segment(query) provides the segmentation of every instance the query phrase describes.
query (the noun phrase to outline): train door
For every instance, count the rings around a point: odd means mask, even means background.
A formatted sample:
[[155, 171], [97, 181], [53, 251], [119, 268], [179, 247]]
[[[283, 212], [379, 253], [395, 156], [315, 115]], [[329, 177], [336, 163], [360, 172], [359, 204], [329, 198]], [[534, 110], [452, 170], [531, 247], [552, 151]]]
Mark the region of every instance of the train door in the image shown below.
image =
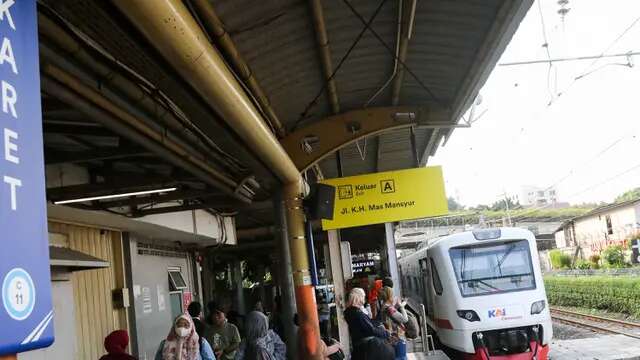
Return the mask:
[[419, 260], [420, 273], [421, 283], [422, 292], [420, 293], [421, 297], [425, 302], [425, 307], [428, 317], [432, 319], [434, 318], [433, 293], [432, 289], [433, 289], [431, 272], [429, 264], [428, 258], [424, 258]]

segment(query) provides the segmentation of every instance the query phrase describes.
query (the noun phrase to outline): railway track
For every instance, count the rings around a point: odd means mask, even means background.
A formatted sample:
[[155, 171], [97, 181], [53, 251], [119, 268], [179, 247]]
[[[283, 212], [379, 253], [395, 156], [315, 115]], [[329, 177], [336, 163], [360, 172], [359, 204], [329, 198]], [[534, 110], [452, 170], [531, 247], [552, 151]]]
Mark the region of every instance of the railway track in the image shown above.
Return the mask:
[[578, 327], [586, 328], [593, 331], [624, 335], [630, 337], [637, 339], [640, 339], [640, 324], [626, 321], [587, 314], [556, 308], [550, 308], [552, 320]]

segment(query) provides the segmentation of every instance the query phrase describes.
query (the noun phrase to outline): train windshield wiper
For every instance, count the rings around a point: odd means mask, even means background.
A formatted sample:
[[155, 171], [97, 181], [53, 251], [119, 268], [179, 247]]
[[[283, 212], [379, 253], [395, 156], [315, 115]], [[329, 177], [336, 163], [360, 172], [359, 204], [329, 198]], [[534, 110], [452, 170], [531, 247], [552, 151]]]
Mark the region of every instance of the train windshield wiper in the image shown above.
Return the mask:
[[471, 283], [478, 283], [487, 287], [493, 290], [497, 291], [501, 291], [502, 290], [498, 288], [494, 286], [493, 286], [485, 281], [480, 279], [469, 279], [467, 280], [463, 280], [459, 282], [464, 283], [466, 282]]
[[499, 269], [500, 273], [501, 276], [502, 274], [502, 270], [501, 266], [509, 255], [510, 255], [515, 248], [516, 246], [515, 242], [513, 245], [512, 243], [504, 254], [498, 261], [494, 269]]

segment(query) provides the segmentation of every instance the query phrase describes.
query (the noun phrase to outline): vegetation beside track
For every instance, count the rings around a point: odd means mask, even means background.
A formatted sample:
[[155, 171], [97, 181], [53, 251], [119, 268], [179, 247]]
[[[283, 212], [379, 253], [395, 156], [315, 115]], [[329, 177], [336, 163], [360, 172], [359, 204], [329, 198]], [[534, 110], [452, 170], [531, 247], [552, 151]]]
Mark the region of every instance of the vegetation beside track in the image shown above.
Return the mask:
[[571, 277], [550, 276], [545, 278], [545, 285], [550, 305], [576, 307], [601, 310], [629, 315], [640, 319], [640, 277], [601, 277], [597, 276]]

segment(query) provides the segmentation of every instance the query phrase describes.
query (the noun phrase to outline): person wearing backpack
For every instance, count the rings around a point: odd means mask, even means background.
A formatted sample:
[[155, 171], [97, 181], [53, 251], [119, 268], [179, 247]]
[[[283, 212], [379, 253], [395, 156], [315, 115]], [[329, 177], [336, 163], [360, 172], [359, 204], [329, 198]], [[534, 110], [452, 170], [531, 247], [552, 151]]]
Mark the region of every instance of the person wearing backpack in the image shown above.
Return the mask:
[[397, 340], [392, 344], [394, 347], [396, 360], [406, 360], [407, 355], [406, 350], [406, 343], [405, 326], [403, 326], [409, 322], [409, 317], [404, 305], [393, 296], [393, 290], [391, 287], [385, 286], [380, 293], [381, 306], [380, 310], [381, 322], [385, 327]]

